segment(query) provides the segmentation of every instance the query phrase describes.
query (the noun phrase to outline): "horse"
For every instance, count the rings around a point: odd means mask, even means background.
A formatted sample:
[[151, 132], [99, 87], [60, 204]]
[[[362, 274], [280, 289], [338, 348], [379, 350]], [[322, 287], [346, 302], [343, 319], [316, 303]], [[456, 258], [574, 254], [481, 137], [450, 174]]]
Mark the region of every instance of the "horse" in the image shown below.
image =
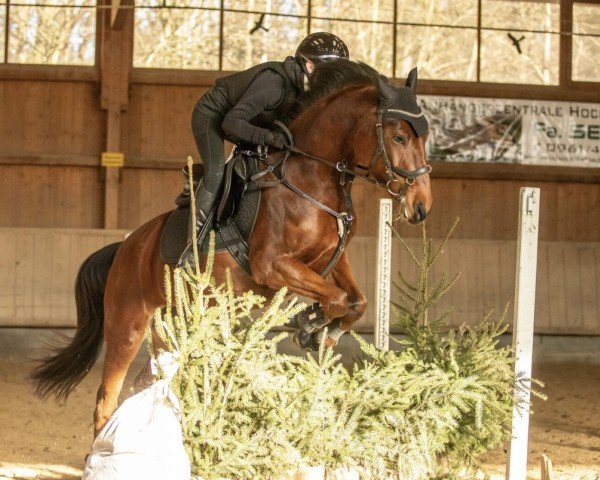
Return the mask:
[[[416, 99], [416, 68], [411, 72], [404, 86], [394, 86], [373, 69], [362, 63], [335, 61], [316, 66], [309, 93], [301, 98], [299, 110], [287, 125], [295, 140], [285, 156], [285, 182], [263, 189], [254, 228], [248, 240], [251, 276], [225, 251], [215, 253], [213, 273], [216, 282], [223, 282], [229, 270], [237, 293], [251, 290], [269, 299], [284, 286], [291, 293], [306, 296], [320, 303], [329, 332], [324, 342], [331, 347], [365, 312], [367, 300], [358, 286], [340, 238], [349, 241], [355, 233], [356, 221], [351, 210], [350, 188], [354, 179], [365, 179], [382, 187], [399, 202], [401, 215], [410, 223], [421, 223], [431, 209], [432, 197], [425, 148], [428, 127]], [[133, 232], [122, 242], [104, 247], [87, 258], [80, 267], [75, 286], [77, 317], [76, 333], [69, 344], [57, 348], [36, 367], [30, 377], [41, 399], [53, 394], [65, 399], [87, 373], [99, 355], [103, 339], [106, 345], [104, 365], [94, 413], [94, 430], [97, 435], [116, 409], [125, 376], [144, 339], [146, 330], [155, 311], [165, 306], [164, 280], [165, 264], [159, 253], [159, 240], [169, 212], [152, 219]], [[274, 178], [272, 172], [263, 178]]]

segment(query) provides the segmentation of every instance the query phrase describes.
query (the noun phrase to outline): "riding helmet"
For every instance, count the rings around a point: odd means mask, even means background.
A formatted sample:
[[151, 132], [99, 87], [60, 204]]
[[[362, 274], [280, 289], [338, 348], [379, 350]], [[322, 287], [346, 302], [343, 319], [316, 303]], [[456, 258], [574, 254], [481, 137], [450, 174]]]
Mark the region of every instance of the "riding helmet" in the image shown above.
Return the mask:
[[316, 63], [339, 59], [349, 59], [349, 51], [347, 46], [340, 38], [333, 34], [325, 32], [317, 32], [307, 36], [299, 45], [296, 51], [295, 56], [300, 59], [306, 60], [310, 60]]

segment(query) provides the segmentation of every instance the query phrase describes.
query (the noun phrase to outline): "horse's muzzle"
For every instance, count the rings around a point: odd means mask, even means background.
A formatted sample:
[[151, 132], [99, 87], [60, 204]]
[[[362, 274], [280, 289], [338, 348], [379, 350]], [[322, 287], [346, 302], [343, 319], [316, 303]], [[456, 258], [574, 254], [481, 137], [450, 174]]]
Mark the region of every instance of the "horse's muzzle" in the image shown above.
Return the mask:
[[417, 224], [424, 220], [427, 216], [428, 213], [424, 203], [420, 202], [415, 206], [413, 215], [408, 221], [412, 224]]

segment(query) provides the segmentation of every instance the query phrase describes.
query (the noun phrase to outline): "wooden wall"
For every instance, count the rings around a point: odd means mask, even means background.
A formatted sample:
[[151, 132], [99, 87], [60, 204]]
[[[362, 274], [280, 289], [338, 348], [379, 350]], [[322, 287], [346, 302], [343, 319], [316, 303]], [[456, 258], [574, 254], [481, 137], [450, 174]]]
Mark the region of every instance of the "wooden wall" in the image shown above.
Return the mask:
[[[76, 324], [73, 290], [74, 281], [80, 264], [91, 253], [106, 244], [124, 239], [125, 231], [117, 230], [23, 228], [0, 228], [0, 299], [0, 326], [34, 326], [71, 327]], [[539, 247], [538, 276], [535, 329], [536, 333], [557, 333], [600, 334], [600, 244], [581, 242], [541, 242]], [[451, 239], [431, 271], [431, 280], [435, 281], [444, 273], [450, 278], [457, 273], [462, 274], [455, 286], [431, 313], [433, 317], [452, 307], [451, 325], [457, 326], [463, 323], [474, 324], [480, 321], [490, 309], [494, 309], [496, 320], [507, 303], [511, 303], [506, 320], [511, 322], [514, 291], [516, 241]], [[354, 239], [349, 248], [350, 259], [362, 289], [370, 300], [376, 298], [375, 284], [376, 242], [372, 237], [362, 236]], [[398, 281], [397, 271], [401, 270], [406, 279], [416, 278], [416, 268], [403, 248], [395, 240], [392, 262], [393, 281]], [[366, 332], [372, 331], [375, 316], [374, 301], [355, 329]], [[408, 244], [418, 253], [420, 246], [420, 239], [409, 239]]]
[[[189, 154], [199, 159], [189, 125], [193, 105], [207, 88], [207, 82], [196, 85], [188, 80], [170, 85], [152, 76], [132, 73], [127, 105], [120, 114], [120, 138], [126, 166], [117, 175], [116, 230], [100, 231], [105, 223], [106, 172], [99, 166], [101, 152], [106, 149], [106, 112], [100, 105], [100, 73], [93, 68], [54, 77], [39, 72], [22, 76], [0, 74], [0, 215], [2, 268], [0, 290], [2, 301], [0, 325], [71, 325], [73, 320], [67, 301], [77, 266], [88, 251], [121, 235], [121, 230], [133, 230], [155, 215], [171, 209], [182, 182], [180, 170]], [[434, 206], [427, 223], [432, 238], [441, 237], [457, 215], [462, 219], [452, 240], [452, 261], [443, 265], [464, 273], [462, 283], [450, 299], [459, 315], [472, 322], [489, 306], [499, 306], [512, 299], [514, 252], [513, 243], [517, 233], [518, 191], [522, 185], [541, 187], [538, 332], [587, 333], [600, 334], [598, 323], [600, 219], [600, 169], [566, 169], [510, 165], [434, 164], [432, 179]], [[372, 273], [378, 202], [383, 192], [368, 184], [356, 183], [353, 196], [358, 218], [358, 238], [350, 252], [369, 297], [374, 297]], [[38, 250], [44, 234], [50, 235], [50, 245], [59, 242], [49, 258]], [[36, 279], [32, 260], [54, 262]], [[406, 225], [399, 227], [405, 238], [419, 237], [420, 229]], [[44, 283], [52, 279], [57, 290], [44, 293]], [[58, 297], [60, 301], [46, 316], [43, 309]], [[34, 293], [22, 293], [17, 290], [34, 284]]]

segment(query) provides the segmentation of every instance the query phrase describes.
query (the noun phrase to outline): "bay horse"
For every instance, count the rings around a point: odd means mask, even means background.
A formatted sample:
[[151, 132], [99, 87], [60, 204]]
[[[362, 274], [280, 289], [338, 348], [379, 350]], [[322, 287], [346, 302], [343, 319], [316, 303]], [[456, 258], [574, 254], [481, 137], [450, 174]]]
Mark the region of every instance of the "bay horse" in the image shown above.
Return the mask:
[[[330, 346], [364, 314], [368, 302], [359, 289], [345, 251], [339, 251], [339, 219], [332, 214], [347, 211], [352, 178], [364, 178], [383, 187], [401, 203], [401, 212], [410, 223], [421, 222], [430, 210], [432, 202], [429, 174], [430, 168], [426, 163], [425, 144], [428, 126], [416, 101], [416, 68], [410, 73], [405, 86], [394, 86], [365, 64], [339, 60], [318, 65], [312, 77], [310, 91], [303, 99], [298, 113], [288, 124], [296, 142], [286, 161], [285, 177], [289, 184], [263, 189], [254, 229], [248, 241], [251, 276], [244, 271], [227, 251], [215, 253], [213, 274], [217, 284], [224, 281], [226, 271], [230, 270], [237, 293], [251, 290], [270, 299], [283, 286], [290, 292], [308, 297], [320, 303], [331, 332], [325, 342]], [[91, 368], [98, 356], [103, 338], [106, 344], [105, 361], [94, 414], [95, 435], [99, 432], [116, 409], [125, 376], [144, 339], [146, 329], [156, 309], [165, 307], [164, 278], [165, 265], [159, 254], [159, 240], [167, 218], [168, 212], [150, 220], [132, 233], [122, 242], [107, 246], [89, 256], [80, 267], [76, 282], [77, 330], [71, 342], [40, 362], [30, 377], [40, 397], [52, 394], [65, 399]], [[353, 235], [357, 225], [347, 213], [348, 241]], [[330, 272], [320, 275], [329, 264]], [[334, 266], [329, 260], [337, 254]]]

